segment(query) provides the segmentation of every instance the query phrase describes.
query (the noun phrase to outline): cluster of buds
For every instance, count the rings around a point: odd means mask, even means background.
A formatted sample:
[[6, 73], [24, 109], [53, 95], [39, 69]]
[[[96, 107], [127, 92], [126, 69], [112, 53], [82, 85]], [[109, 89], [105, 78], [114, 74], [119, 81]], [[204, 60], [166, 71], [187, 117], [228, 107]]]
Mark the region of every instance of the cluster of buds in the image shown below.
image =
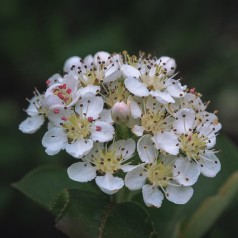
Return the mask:
[[209, 177], [214, 177], [220, 170], [221, 165], [214, 149], [217, 134], [221, 127], [216, 114], [206, 111], [208, 104], [203, 102], [200, 94], [194, 89], [181, 84], [180, 79], [175, 79], [176, 64], [174, 59], [166, 56], [158, 58], [142, 53], [137, 56], [132, 56], [125, 52], [110, 54], [106, 52], [99, 52], [94, 55], [89, 55], [82, 59], [77, 56], [67, 59], [63, 67], [64, 75], [55, 74], [46, 81], [47, 86], [46, 91], [42, 94], [36, 91], [26, 110], [28, 117], [20, 124], [19, 129], [25, 133], [33, 133], [39, 129], [47, 119], [48, 127], [42, 141], [46, 153], [52, 156], [64, 150], [79, 161], [67, 168], [68, 178], [80, 182], [86, 182], [94, 180], [100, 189], [107, 194], [114, 194], [125, 186], [130, 190], [137, 190], [141, 189], [144, 201], [147, 206], [160, 207], [165, 196], [170, 201], [177, 204], [183, 204], [189, 201], [193, 194], [192, 185], [196, 183], [200, 174]]

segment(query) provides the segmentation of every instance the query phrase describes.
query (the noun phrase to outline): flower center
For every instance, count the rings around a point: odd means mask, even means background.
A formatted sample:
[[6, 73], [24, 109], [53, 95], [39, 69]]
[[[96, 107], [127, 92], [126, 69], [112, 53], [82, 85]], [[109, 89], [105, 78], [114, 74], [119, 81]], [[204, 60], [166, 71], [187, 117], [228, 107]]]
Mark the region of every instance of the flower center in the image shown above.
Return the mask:
[[162, 162], [158, 162], [160, 163], [148, 164], [146, 168], [148, 173], [148, 181], [154, 186], [159, 186], [164, 188], [167, 186], [169, 182], [172, 177], [172, 167], [170, 166], [165, 166]]
[[106, 104], [110, 107], [113, 107], [114, 104], [118, 102], [122, 102], [126, 103], [126, 101], [129, 95], [129, 93], [126, 89], [123, 82], [119, 81], [117, 81], [117, 83], [115, 85], [109, 84], [106, 100]]
[[145, 131], [150, 132], [154, 132], [152, 133], [158, 132], [164, 130], [167, 126], [167, 120], [166, 115], [164, 111], [159, 111], [159, 110], [156, 112], [148, 111], [147, 113], [143, 114], [143, 115], [141, 119], [141, 125], [144, 127]]
[[203, 152], [205, 149], [208, 138], [203, 135], [200, 136], [197, 132], [193, 132], [195, 133], [186, 134], [182, 134], [179, 138], [180, 143], [180, 147], [183, 153], [184, 153], [189, 157], [187, 158], [191, 159], [199, 160], [199, 154]]
[[159, 90], [161, 91], [162, 90], [166, 88], [165, 83], [165, 79], [167, 78], [166, 73], [166, 72], [163, 67], [156, 64], [151, 64], [153, 65], [148, 64], [146, 68], [145, 72], [142, 73], [141, 78], [142, 82], [147, 85], [147, 88], [154, 91]]
[[102, 151], [97, 154], [93, 156], [93, 160], [92, 161], [95, 165], [96, 166], [98, 171], [103, 174], [106, 173], [112, 173], [112, 174], [116, 172], [121, 168], [122, 158], [123, 157], [117, 157], [115, 151]]
[[83, 139], [87, 137], [90, 133], [91, 120], [85, 117], [80, 117], [79, 115], [73, 114], [68, 117], [62, 117], [61, 119], [66, 122], [63, 123], [63, 127], [70, 141], [74, 141], [78, 139]]
[[72, 90], [71, 88], [68, 88], [66, 84], [63, 84], [61, 85], [56, 88], [55, 88], [53, 93], [57, 96], [63, 101], [64, 101], [66, 105], [68, 105], [72, 102], [72, 98], [71, 94]]

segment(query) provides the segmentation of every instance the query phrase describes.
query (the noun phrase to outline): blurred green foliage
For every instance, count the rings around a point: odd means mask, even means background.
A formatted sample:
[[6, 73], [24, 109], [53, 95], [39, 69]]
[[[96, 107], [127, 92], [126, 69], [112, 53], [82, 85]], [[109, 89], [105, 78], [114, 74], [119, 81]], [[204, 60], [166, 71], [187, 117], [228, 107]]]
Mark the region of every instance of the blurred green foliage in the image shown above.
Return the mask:
[[[28, 107], [23, 98], [32, 96], [32, 92], [35, 86], [42, 92], [45, 88], [45, 80], [56, 72], [62, 73], [62, 67], [65, 60], [69, 57], [75, 55], [83, 56], [101, 50], [112, 52], [119, 51], [126, 49], [130, 53], [137, 53], [140, 49], [157, 56], [168, 55], [176, 59], [179, 71], [184, 83], [201, 91], [204, 96], [204, 100], [211, 100], [209, 111], [218, 109], [220, 119], [223, 125], [223, 133], [229, 136], [238, 145], [238, 129], [237, 125], [238, 115], [238, 72], [237, 68], [238, 56], [238, 18], [236, 1], [226, 0], [209, 1], [201, 0], [162, 1], [150, 0], [144, 1], [140, 0], [62, 1], [0, 0], [0, 39], [1, 85], [0, 118], [1, 138], [0, 149], [1, 153], [0, 166], [1, 180], [0, 211], [1, 237], [5, 238], [20, 237], [66, 237], [54, 228], [54, 218], [46, 211], [11, 187], [12, 183], [16, 182], [32, 169], [42, 164], [59, 165], [67, 165], [73, 161], [65, 153], [52, 157], [46, 156], [41, 145], [44, 128], [33, 135], [23, 135], [18, 130], [18, 125], [26, 116], [22, 109]], [[225, 237], [228, 229], [230, 237], [236, 237], [237, 220], [235, 215], [238, 211], [237, 200], [227, 209], [205, 237]], [[211, 184], [207, 181], [208, 189], [212, 189]], [[228, 166], [235, 168], [237, 162]], [[223, 171], [217, 177], [222, 179]], [[226, 164], [225, 156], [221, 163]], [[199, 188], [195, 196], [199, 196]], [[223, 145], [218, 145], [221, 150]], [[237, 156], [233, 156], [236, 161]]]

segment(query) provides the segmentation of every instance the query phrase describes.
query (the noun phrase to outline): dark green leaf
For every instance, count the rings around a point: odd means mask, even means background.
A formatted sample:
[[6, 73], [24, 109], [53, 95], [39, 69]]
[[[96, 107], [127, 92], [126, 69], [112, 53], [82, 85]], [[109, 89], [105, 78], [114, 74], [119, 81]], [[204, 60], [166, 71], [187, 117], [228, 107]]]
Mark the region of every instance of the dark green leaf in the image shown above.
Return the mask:
[[142, 207], [135, 203], [131, 202], [116, 204], [110, 201], [108, 196], [96, 194], [91, 192], [84, 192], [77, 190], [69, 190], [70, 198], [69, 202], [65, 208], [64, 211], [58, 219], [56, 227], [72, 238], [119, 238], [135, 237], [140, 238], [151, 237], [158, 237], [153, 231], [153, 227], [149, 220], [148, 214]]
[[53, 167], [40, 167], [30, 172], [17, 183], [13, 184], [13, 186], [32, 199], [47, 208], [51, 207], [53, 202], [61, 191], [65, 189], [69, 189], [74, 188], [79, 189], [85, 191], [92, 191], [98, 193], [100, 192], [98, 188], [92, 183], [81, 183], [75, 182], [69, 179], [65, 168]]

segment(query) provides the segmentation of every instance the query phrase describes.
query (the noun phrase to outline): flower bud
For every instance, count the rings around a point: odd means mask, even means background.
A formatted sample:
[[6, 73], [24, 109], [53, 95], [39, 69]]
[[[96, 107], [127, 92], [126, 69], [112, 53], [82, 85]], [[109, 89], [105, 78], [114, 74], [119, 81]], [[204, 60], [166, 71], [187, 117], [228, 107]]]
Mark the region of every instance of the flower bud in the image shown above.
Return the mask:
[[115, 122], [127, 122], [129, 120], [130, 116], [130, 110], [128, 105], [123, 102], [118, 102], [116, 103], [115, 103], [111, 110], [112, 118]]

